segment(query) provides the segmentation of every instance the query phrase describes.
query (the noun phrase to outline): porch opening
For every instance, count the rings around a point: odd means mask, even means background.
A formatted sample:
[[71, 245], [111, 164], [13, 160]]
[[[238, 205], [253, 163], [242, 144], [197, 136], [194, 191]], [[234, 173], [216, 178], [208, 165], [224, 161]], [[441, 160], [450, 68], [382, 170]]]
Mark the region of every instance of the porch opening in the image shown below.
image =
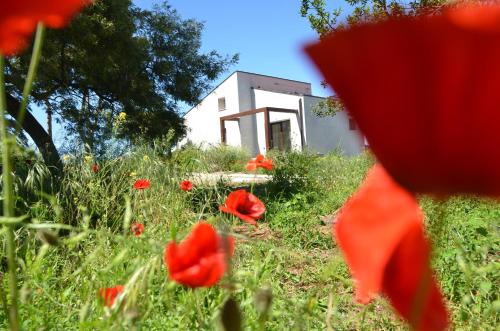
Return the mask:
[[276, 122], [270, 124], [271, 126], [270, 149], [276, 149], [280, 151], [287, 151], [291, 150], [291, 133], [290, 120], [286, 120], [282, 121]]
[[303, 149], [304, 145], [304, 138], [301, 114], [300, 114], [298, 110], [290, 109], [267, 107], [235, 113], [227, 116], [220, 117], [220, 127], [221, 143], [226, 144], [227, 134], [225, 126], [226, 121], [239, 121], [241, 117], [254, 115], [260, 113], [264, 114], [265, 149], [266, 152], [273, 148], [281, 150], [291, 150], [291, 125], [290, 120], [287, 120], [271, 123], [269, 114], [270, 112], [295, 114], [298, 123], [300, 138], [300, 148]]

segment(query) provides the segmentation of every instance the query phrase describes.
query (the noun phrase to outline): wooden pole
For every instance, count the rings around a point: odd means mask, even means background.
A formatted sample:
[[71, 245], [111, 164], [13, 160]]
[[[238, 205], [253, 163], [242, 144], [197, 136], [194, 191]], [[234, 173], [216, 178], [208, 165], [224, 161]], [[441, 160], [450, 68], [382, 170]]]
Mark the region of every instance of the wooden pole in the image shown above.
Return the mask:
[[220, 130], [221, 140], [221, 144], [225, 144], [226, 143], [226, 139], [225, 124], [225, 120], [221, 118], [220, 121]]
[[265, 134], [266, 152], [270, 151], [271, 147], [270, 136], [270, 124], [269, 109], [267, 108], [265, 108], [264, 112], [264, 116]]

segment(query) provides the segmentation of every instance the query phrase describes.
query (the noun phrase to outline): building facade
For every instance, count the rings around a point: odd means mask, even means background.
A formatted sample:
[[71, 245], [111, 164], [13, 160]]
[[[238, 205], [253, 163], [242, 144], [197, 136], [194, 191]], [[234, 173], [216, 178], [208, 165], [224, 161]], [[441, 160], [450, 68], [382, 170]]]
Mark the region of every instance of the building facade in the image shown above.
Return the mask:
[[364, 141], [354, 123], [345, 112], [338, 112], [335, 116], [319, 117], [312, 111], [313, 106], [324, 98], [312, 96], [311, 84], [303, 82], [251, 73], [236, 71], [210, 92], [203, 100], [184, 115], [185, 124], [187, 128], [187, 135], [183, 142], [191, 142], [205, 147], [222, 143], [247, 148], [252, 154], [265, 153], [270, 149], [289, 150], [301, 150], [305, 149], [324, 154], [337, 149], [346, 155], [357, 155], [364, 149]]

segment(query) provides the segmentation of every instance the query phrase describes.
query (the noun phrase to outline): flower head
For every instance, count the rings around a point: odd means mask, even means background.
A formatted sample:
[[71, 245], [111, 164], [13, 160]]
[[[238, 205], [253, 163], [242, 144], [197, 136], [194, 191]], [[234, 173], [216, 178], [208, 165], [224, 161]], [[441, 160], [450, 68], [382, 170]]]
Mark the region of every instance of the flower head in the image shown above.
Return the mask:
[[0, 3], [0, 53], [7, 56], [11, 56], [20, 52], [26, 47], [28, 39], [35, 29], [39, 21], [47, 26], [53, 28], [60, 28], [65, 26], [71, 19], [75, 15], [86, 5], [90, 4], [91, 0], [46, 0], [42, 1], [32, 0], [2, 0]]
[[92, 169], [92, 172], [97, 173], [100, 169], [99, 165], [95, 163], [92, 165], [91, 171]]
[[108, 307], [112, 307], [118, 295], [123, 291], [124, 287], [125, 286], [119, 285], [116, 286], [111, 288], [100, 288], [99, 293], [100, 291], [100, 295], [103, 300], [104, 304]]
[[89, 163], [92, 162], [93, 158], [91, 155], [85, 155], [84, 157], [84, 161], [85, 163]]
[[144, 155], [143, 158], [144, 161], [149, 161], [149, 159], [150, 159], [148, 155]]
[[248, 161], [246, 168], [247, 171], [253, 171], [257, 169], [258, 168], [263, 168], [268, 170], [272, 170], [273, 168], [273, 163], [271, 159], [265, 159], [263, 155], [262, 154], [258, 154], [256, 158], [253, 160]]
[[387, 295], [392, 305], [400, 315], [410, 322], [415, 330], [445, 330], [449, 322], [447, 310], [430, 266], [430, 246], [425, 237], [423, 227], [423, 215], [415, 198], [396, 183], [378, 164], [370, 171], [361, 187], [345, 204], [337, 217], [334, 229], [334, 234], [356, 282], [356, 298], [362, 303], [368, 303], [378, 292]]
[[256, 220], [260, 218], [265, 212], [265, 207], [263, 203], [254, 195], [242, 189], [231, 192], [225, 200], [225, 206], [220, 206], [220, 210], [227, 213], [230, 213], [238, 217], [244, 221], [248, 223], [256, 226], [257, 224]]
[[234, 249], [234, 241], [232, 237], [223, 237], [219, 236], [213, 227], [207, 223], [201, 222], [196, 225], [188, 236], [179, 244], [175, 242], [171, 242], [165, 247], [164, 254], [164, 262], [168, 269], [169, 276], [172, 280], [189, 287], [209, 287], [218, 282], [225, 272], [227, 267], [226, 262], [227, 257], [233, 255]]
[[500, 97], [500, 5], [469, 5], [438, 15], [392, 19], [336, 32], [306, 50], [324, 75], [327, 81], [339, 96], [369, 142], [371, 149], [390, 174], [403, 186], [414, 192], [448, 195], [462, 193], [500, 195], [500, 155], [497, 151], [500, 144], [500, 112], [498, 108]]
[[124, 112], [120, 112], [118, 115], [119, 122], [120, 121], [125, 121], [127, 116], [128, 115]]
[[137, 179], [133, 186], [134, 189], [142, 190], [146, 189], [150, 187], [150, 181], [146, 179]]
[[141, 223], [134, 223], [132, 224], [131, 225], [131, 230], [135, 237], [136, 236], [140, 236], [144, 231], [144, 225]]
[[180, 184], [180, 189], [183, 191], [188, 191], [192, 190], [193, 186], [192, 182], [191, 182], [188, 180], [183, 180]]
[[70, 159], [71, 161], [71, 156], [67, 154], [63, 155], [63, 161], [68, 162]]

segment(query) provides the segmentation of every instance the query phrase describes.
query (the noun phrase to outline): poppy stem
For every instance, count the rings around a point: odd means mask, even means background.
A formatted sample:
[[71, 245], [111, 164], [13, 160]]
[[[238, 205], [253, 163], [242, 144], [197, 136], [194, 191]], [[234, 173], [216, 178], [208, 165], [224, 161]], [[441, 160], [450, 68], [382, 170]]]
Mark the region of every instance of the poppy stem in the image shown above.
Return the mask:
[[254, 183], [256, 178], [256, 174], [254, 174], [254, 177], [250, 185], [250, 193], [253, 194]]
[[231, 295], [232, 291], [233, 293], [234, 286], [234, 282], [232, 270], [231, 252], [230, 245], [228, 237], [228, 234], [230, 230], [230, 225], [229, 227], [226, 223], [222, 223], [222, 247], [226, 264], [226, 275], [229, 286], [228, 289]]
[[195, 300], [194, 300], [196, 308], [197, 314], [197, 319], [199, 326], [200, 329], [204, 328], [204, 322], [202, 318], [203, 314], [201, 307], [201, 299], [200, 297], [197, 289], [192, 289], [192, 290]]
[[18, 117], [16, 120], [16, 129], [15, 136], [18, 136], [22, 129], [22, 125], [26, 112], [28, 101], [36, 75], [37, 68], [40, 60], [44, 36], [45, 28], [42, 23], [38, 23], [35, 37], [34, 46], [31, 58], [27, 77], [24, 85], [22, 98], [19, 111]]
[[[11, 156], [11, 146], [14, 140], [8, 133], [5, 115], [7, 109], [6, 102], [4, 75], [4, 58], [0, 53], [0, 136], [2, 143], [2, 169], [3, 191], [3, 216], [8, 217], [14, 217], [14, 200], [15, 202], [13, 183], [13, 178], [12, 174], [13, 170]], [[11, 304], [9, 314], [9, 322], [11, 330], [19, 331], [18, 299], [17, 280], [16, 249], [14, 229], [14, 225], [5, 225], [7, 228], [7, 254], [9, 278], [9, 293], [11, 300]]]

